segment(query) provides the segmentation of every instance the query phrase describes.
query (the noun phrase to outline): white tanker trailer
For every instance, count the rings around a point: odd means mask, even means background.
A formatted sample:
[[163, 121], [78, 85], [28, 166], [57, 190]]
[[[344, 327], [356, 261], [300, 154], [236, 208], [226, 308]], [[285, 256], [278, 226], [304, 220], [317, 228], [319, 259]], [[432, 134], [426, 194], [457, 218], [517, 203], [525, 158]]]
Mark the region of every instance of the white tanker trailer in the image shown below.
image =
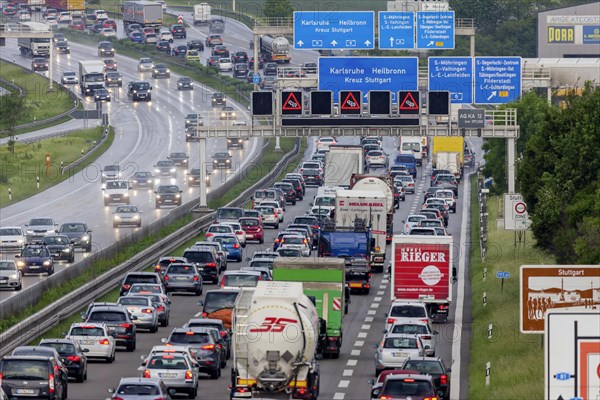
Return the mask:
[[319, 386], [318, 366], [315, 357], [320, 332], [318, 315], [315, 306], [303, 292], [303, 287], [301, 282], [260, 281], [256, 288], [243, 288], [238, 296], [233, 312], [233, 365], [230, 399], [248, 398], [291, 399], [317, 399]]

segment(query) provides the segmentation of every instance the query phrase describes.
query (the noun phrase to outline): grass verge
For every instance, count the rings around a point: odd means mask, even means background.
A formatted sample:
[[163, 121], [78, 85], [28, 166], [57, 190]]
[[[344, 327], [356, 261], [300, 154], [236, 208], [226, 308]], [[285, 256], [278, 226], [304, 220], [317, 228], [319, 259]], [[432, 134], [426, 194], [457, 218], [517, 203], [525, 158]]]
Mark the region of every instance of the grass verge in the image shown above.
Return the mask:
[[[470, 351], [469, 378], [469, 392], [467, 398], [476, 399], [518, 400], [528, 398], [542, 399], [544, 395], [543, 378], [544, 361], [542, 335], [522, 335], [519, 329], [519, 267], [524, 264], [554, 264], [555, 260], [540, 250], [535, 248], [531, 233], [527, 233], [527, 246], [522, 245], [515, 252], [514, 241], [514, 232], [504, 230], [496, 224], [499, 208], [499, 197], [493, 196], [488, 199], [488, 231], [487, 252], [485, 261], [481, 262], [479, 242], [479, 216], [476, 175], [472, 176], [471, 211], [471, 241], [472, 245], [470, 274], [472, 287], [472, 311], [473, 327]], [[504, 281], [504, 288], [501, 292], [501, 281], [495, 277], [498, 271], [510, 272], [511, 277]], [[485, 386], [485, 367], [487, 362], [491, 362], [491, 381], [489, 386]], [[489, 323], [493, 324], [492, 339], [487, 338], [487, 328]], [[484, 290], [487, 296], [487, 305], [483, 307], [482, 298]], [[487, 281], [483, 282], [483, 268], [487, 268]]]
[[[47, 90], [49, 80], [45, 77], [27, 70], [21, 67], [5, 61], [0, 61], [0, 76], [18, 86], [25, 91], [24, 104], [17, 114], [18, 118], [15, 122], [16, 126], [35, 121], [46, 119], [67, 111], [72, 107], [72, 103], [66, 90], [55, 84], [55, 90], [51, 92]], [[0, 130], [9, 129], [9, 121], [4, 120], [0, 122]]]
[[[9, 151], [8, 146], [0, 146], [0, 203], [3, 207], [19, 201], [36, 194], [67, 179], [92, 163], [110, 147], [114, 138], [114, 131], [111, 127], [108, 137], [83, 164], [69, 173], [61, 174], [60, 162], [66, 166], [80, 158], [82, 150], [86, 153], [92, 148], [94, 143], [100, 140], [103, 130], [102, 126], [90, 129], [77, 131], [67, 136], [42, 140], [37, 142], [27, 144], [16, 142], [14, 154]], [[50, 154], [51, 162], [46, 176], [46, 164], [45, 157]], [[12, 192], [12, 199], [9, 199], [8, 192], [9, 187]], [[38, 190], [36, 180], [37, 176], [40, 180]]]

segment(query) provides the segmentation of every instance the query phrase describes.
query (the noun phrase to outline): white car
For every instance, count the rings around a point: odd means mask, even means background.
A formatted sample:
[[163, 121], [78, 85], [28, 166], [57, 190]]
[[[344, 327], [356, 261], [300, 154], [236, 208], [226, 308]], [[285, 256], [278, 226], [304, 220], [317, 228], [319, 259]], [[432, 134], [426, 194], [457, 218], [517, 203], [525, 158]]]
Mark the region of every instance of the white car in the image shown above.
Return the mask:
[[269, 206], [274, 208], [278, 216], [279, 222], [283, 222], [284, 218], [284, 213], [283, 209], [277, 201], [263, 201], [259, 203], [258, 202], [258, 206]]
[[129, 193], [130, 189], [129, 182], [124, 180], [113, 180], [105, 183], [103, 188], [102, 188], [104, 200], [104, 205], [107, 206], [114, 203], [121, 203], [130, 204], [130, 197]]
[[74, 340], [78, 342], [84, 351], [86, 351], [86, 356], [92, 358], [100, 358], [105, 359], [108, 363], [112, 363], [115, 359], [116, 343], [115, 338], [108, 333], [108, 329], [106, 325], [102, 323], [91, 323], [85, 322], [83, 323], [73, 323], [70, 328], [68, 333], [65, 338]]
[[162, 345], [157, 345], [152, 348], [147, 356], [143, 355], [141, 357], [142, 361], [141, 365], [145, 366], [150, 359], [157, 353], [167, 353], [173, 355], [186, 356], [190, 358], [190, 360], [195, 360], [196, 355], [193, 351], [190, 346], [182, 346], [176, 345], [172, 346]]
[[22, 228], [17, 226], [7, 226], [5, 227], [0, 227], [0, 252], [5, 251], [14, 251], [18, 252], [23, 249], [26, 242], [26, 238]]
[[436, 331], [433, 331], [428, 323], [420, 322], [414, 322], [410, 323], [394, 324], [388, 333], [397, 334], [416, 335], [421, 338], [422, 343], [424, 346], [424, 350], [425, 356], [429, 356], [434, 357], [436, 352], [437, 340], [437, 335], [440, 334]]
[[229, 58], [220, 58], [218, 62], [218, 67], [219, 71], [223, 72], [228, 71], [232, 71], [233, 69], [233, 64]]
[[242, 247], [246, 247], [246, 243], [247, 239], [246, 234], [242, 227], [240, 223], [232, 222], [224, 222], [221, 224], [230, 226], [233, 228], [233, 232], [237, 237], [239, 242]]
[[405, 190], [406, 194], [407, 193], [415, 194], [415, 183], [413, 177], [409, 175], [397, 175], [394, 177], [394, 181], [401, 181]]
[[317, 217], [321, 216], [325, 216], [328, 217], [332, 214], [330, 213], [336, 208], [332, 206], [313, 206], [308, 213], [308, 215], [317, 216]]
[[13, 289], [19, 292], [22, 288], [22, 273], [17, 267], [15, 261], [0, 261], [0, 288], [6, 288]]
[[222, 277], [221, 285], [220, 289], [238, 289], [242, 287], [256, 287], [258, 283], [261, 279], [261, 273], [257, 271], [244, 271], [238, 270], [236, 271], [225, 271]]
[[192, 361], [187, 355], [159, 352], [153, 354], [147, 361], [145, 365], [139, 368], [142, 372], [142, 378], [159, 378], [169, 389], [173, 389], [179, 393], [187, 393], [189, 398], [194, 398], [197, 396], [198, 384], [198, 371], [195, 366], [196, 362]]
[[44, 236], [57, 233], [58, 224], [56, 224], [52, 218], [31, 218], [29, 223], [25, 225], [26, 229], [26, 236], [28, 242], [32, 242], [40, 239]]
[[424, 356], [424, 346], [421, 339], [418, 335], [396, 334], [389, 333], [384, 336], [377, 349], [375, 359], [376, 357], [375, 375], [378, 376], [383, 370], [390, 369], [399, 369], [407, 359], [411, 358]]
[[122, 305], [129, 311], [130, 315], [134, 315], [138, 318], [133, 320], [136, 326], [136, 327], [149, 329], [150, 333], [155, 333], [158, 329], [158, 316], [157, 311], [149, 297], [143, 296], [127, 295], [129, 296], [123, 296], [118, 299], [117, 304]]
[[58, 22], [61, 23], [65, 23], [70, 24], [72, 21], [72, 17], [70, 12], [66, 11], [62, 12], [61, 11], [58, 15]]
[[144, 43], [147, 44], [155, 44], [159, 41], [158, 36], [154, 33], [148, 33], [144, 34]]
[[95, 14], [97, 19], [108, 19], [108, 14], [105, 10], [99, 9], [94, 11]]
[[420, 221], [423, 220], [427, 219], [427, 217], [423, 215], [408, 215], [406, 220], [403, 221], [403, 225], [404, 224], [402, 233], [406, 235], [408, 235], [409, 234], [411, 229], [416, 227], [419, 226]]
[[435, 192], [435, 197], [437, 198], [441, 198], [445, 200], [450, 210], [454, 213], [456, 213], [456, 198], [454, 194], [453, 190], [447, 189], [442, 189], [444, 190], [439, 190]]
[[277, 213], [275, 208], [271, 206], [257, 204], [254, 209], [260, 212], [263, 222], [264, 227], [268, 225], [275, 228], [279, 228], [279, 216]]
[[100, 30], [100, 35], [104, 37], [117, 37], [117, 31], [112, 28], [104, 28]]
[[227, 225], [223, 223], [219, 223], [221, 224], [213, 224], [209, 226], [205, 235], [205, 237], [207, 240], [212, 237], [218, 234], [235, 234], [235, 230], [234, 229], [231, 225]]
[[44, 22], [52, 28], [56, 28], [58, 25], [58, 21], [56, 16], [47, 16], [44, 20]]
[[377, 165], [382, 167], [387, 168], [388, 164], [388, 159], [387, 154], [380, 150], [370, 150], [365, 157], [365, 163], [370, 167]]
[[160, 32], [159, 37], [160, 41], [168, 41], [171, 43], [173, 43], [173, 36], [171, 32], [167, 30]]
[[391, 304], [389, 312], [387, 313], [386, 328], [389, 331], [394, 324], [398, 324], [412, 322], [421, 322], [431, 324], [431, 321], [425, 304], [421, 302], [414, 302], [396, 301]]
[[330, 145], [334, 145], [338, 143], [337, 142], [334, 137], [322, 137], [317, 141], [316, 146], [317, 150], [321, 150], [325, 149], [328, 150]]
[[284, 235], [281, 239], [279, 248], [289, 248], [301, 250], [302, 256], [306, 257], [310, 256], [311, 249], [308, 240], [304, 236], [296, 235]]
[[62, 73], [61, 82], [63, 85], [68, 84], [77, 84], [79, 83], [78, 74], [72, 71], [66, 71]]

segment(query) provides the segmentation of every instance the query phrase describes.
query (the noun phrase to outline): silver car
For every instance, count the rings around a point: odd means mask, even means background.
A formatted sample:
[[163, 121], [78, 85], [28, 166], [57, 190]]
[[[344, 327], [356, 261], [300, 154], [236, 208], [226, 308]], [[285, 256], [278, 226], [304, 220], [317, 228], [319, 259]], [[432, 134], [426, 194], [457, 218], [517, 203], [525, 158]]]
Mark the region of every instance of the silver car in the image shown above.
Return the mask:
[[191, 292], [198, 296], [202, 294], [203, 284], [202, 278], [194, 264], [182, 263], [172, 263], [167, 268], [164, 275], [165, 282], [164, 282], [167, 293], [178, 291]]
[[128, 378], [121, 378], [118, 387], [108, 389], [108, 392], [113, 394], [112, 399], [131, 400], [144, 400], [158, 398], [168, 400], [177, 392], [173, 389], [168, 389], [161, 379], [153, 378], [126, 377]]
[[58, 226], [52, 218], [32, 218], [29, 223], [25, 225], [26, 229], [27, 242], [32, 242], [40, 239], [44, 236], [48, 234], [56, 234]]
[[152, 59], [150, 58], [141, 58], [138, 63], [137, 68], [138, 72], [150, 72], [152, 71], [154, 67], [154, 63]]
[[135, 316], [138, 318], [133, 320], [137, 327], [149, 329], [151, 333], [157, 332], [159, 323], [158, 318], [158, 314], [154, 305], [149, 297], [145, 296], [127, 295], [128, 296], [123, 296], [118, 299], [117, 304], [124, 306], [129, 312], [131, 316]]
[[385, 335], [377, 348], [375, 355], [375, 376], [379, 376], [382, 371], [388, 369], [399, 369], [408, 358], [415, 357], [423, 357], [425, 351], [423, 343], [418, 335], [396, 334], [389, 333]]
[[21, 227], [15, 226], [0, 227], [0, 252], [5, 251], [18, 251], [22, 250], [25, 244], [26, 240], [24, 233]]
[[438, 332], [432, 330], [428, 323], [418, 322], [413, 322], [409, 323], [394, 324], [388, 333], [401, 334], [415, 335], [419, 336], [424, 346], [424, 352], [426, 356], [434, 357], [436, 352], [437, 340]]
[[22, 289], [22, 275], [20, 271], [17, 267], [14, 261], [0, 261], [0, 288], [12, 288], [18, 291]]
[[197, 394], [198, 384], [198, 376], [197, 363], [189, 358], [187, 355], [178, 355], [166, 352], [156, 353], [149, 358], [145, 366], [141, 366], [138, 370], [142, 371], [142, 378], [160, 378], [167, 388], [172, 389], [179, 393], [187, 393], [190, 398], [195, 398]]
[[169, 298], [164, 298], [163, 294], [140, 293], [135, 296], [141, 296], [149, 298], [156, 310], [157, 314], [158, 321], [161, 326], [165, 327], [169, 325], [170, 313], [170, 308], [171, 302]]

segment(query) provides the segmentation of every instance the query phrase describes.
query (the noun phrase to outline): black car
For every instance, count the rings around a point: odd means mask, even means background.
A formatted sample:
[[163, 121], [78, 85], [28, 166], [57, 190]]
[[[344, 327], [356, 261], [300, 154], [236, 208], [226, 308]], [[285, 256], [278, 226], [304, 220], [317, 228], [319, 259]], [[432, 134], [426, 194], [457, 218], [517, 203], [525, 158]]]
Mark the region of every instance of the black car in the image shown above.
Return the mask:
[[130, 184], [133, 189], [145, 188], [146, 189], [154, 189], [154, 177], [151, 172], [147, 171], [139, 171], [134, 173], [130, 180]]
[[186, 127], [185, 132], [186, 142], [198, 141], [199, 139], [196, 126], [188, 126], [190, 127]]
[[155, 173], [158, 178], [163, 177], [170, 177], [177, 178], [177, 172], [175, 164], [172, 160], [159, 160], [155, 166], [154, 164]]
[[316, 74], [317, 72], [317, 64], [315, 63], [304, 63], [302, 67], [302, 72], [308, 74]]
[[85, 322], [94, 323], [104, 323], [107, 327], [108, 333], [114, 337], [117, 346], [125, 346], [130, 353], [136, 349], [136, 327], [132, 320], [138, 317], [131, 316], [125, 307], [118, 305], [98, 305], [91, 308], [88, 313]]
[[245, 79], [248, 74], [249, 71], [248, 66], [246, 63], [237, 63], [235, 64], [234, 65], [233, 72], [233, 76], [236, 78], [241, 79]]
[[[258, 59], [258, 69], [263, 69], [264, 67], [264, 58], [261, 56], [259, 56]], [[249, 61], [249, 68], [252, 69], [254, 68], [254, 57], [252, 57]]]
[[[61, 373], [59, 367], [53, 359], [49, 357], [37, 356], [8, 356], [0, 359], [0, 376], [2, 376], [1, 386], [5, 394], [11, 399], [19, 397], [24, 393], [26, 393], [27, 398], [58, 400], [64, 399], [68, 389], [63, 385], [63, 381], [60, 377]], [[27, 371], [24, 377], [24, 371]]]
[[410, 359], [406, 360], [400, 369], [405, 370], [418, 371], [424, 374], [429, 375], [432, 377], [439, 396], [442, 400], [449, 400], [450, 392], [450, 375], [451, 369], [445, 367], [444, 363], [440, 357], [411, 357]]
[[151, 93], [152, 88], [148, 82], [142, 81], [136, 81], [134, 82], [129, 82], [127, 87], [127, 91], [128, 97], [135, 101], [147, 101], [147, 102], [151, 101]]
[[123, 83], [122, 81], [123, 79], [122, 74], [116, 71], [110, 71], [105, 74], [105, 86], [108, 87], [115, 86], [122, 87]]
[[55, 44], [55, 46], [56, 50], [61, 53], [64, 54], [70, 54], [70, 47], [67, 41], [60, 41]]
[[184, 38], [184, 40], [187, 36], [186, 29], [184, 25], [176, 24], [172, 24], [169, 29], [175, 39], [180, 38]]
[[189, 158], [187, 154], [182, 152], [171, 152], [167, 158], [172, 161], [176, 167], [187, 167], [188, 163], [188, 158]]
[[300, 180], [299, 179], [289, 178], [285, 178], [281, 181], [284, 183], [289, 183], [293, 186], [296, 193], [297, 200], [303, 200], [304, 193], [304, 189]]
[[220, 270], [218, 264], [218, 255], [215, 248], [211, 246], [195, 246], [184, 250], [183, 256], [189, 263], [193, 263], [202, 277], [203, 281], [210, 281], [216, 285], [218, 282]]
[[193, 90], [193, 81], [191, 78], [183, 76], [183, 77], [178, 78], [177, 83], [177, 89], [180, 90]]
[[[251, 68], [247, 73], [246, 78], [246, 82], [251, 84], [254, 83], [254, 73]], [[259, 78], [259, 85], [262, 78], [260, 76], [260, 74], [257, 74]]]
[[23, 276], [27, 273], [46, 273], [51, 276], [54, 272], [54, 265], [52, 255], [45, 245], [29, 244], [24, 247], [20, 254], [15, 256], [17, 268], [20, 270]]
[[65, 235], [58, 235], [47, 235], [42, 238], [42, 244], [44, 244], [50, 252], [54, 260], [58, 261], [63, 260], [73, 264], [75, 258], [73, 245], [70, 243], [70, 239]]
[[207, 59], [206, 64], [207, 68], [210, 67], [218, 67], [219, 61], [221, 57], [219, 56], [211, 56]]
[[83, 350], [77, 341], [69, 339], [56, 338], [58, 339], [42, 339], [38, 346], [54, 348], [58, 353], [62, 362], [68, 370], [68, 376], [73, 377], [80, 383], [85, 381], [87, 378], [88, 363], [86, 354], [87, 350]]
[[[98, 43], [98, 55], [99, 57], [108, 56], [114, 57], [115, 55], [115, 51], [113, 45], [110, 41], [103, 41]], [[102, 28], [102, 24], [100, 28], [101, 29]]]
[[92, 250], [92, 230], [89, 229], [85, 223], [81, 222], [68, 222], [62, 224], [58, 231], [59, 234], [67, 236], [74, 247], [79, 247], [88, 252]]
[[155, 78], [169, 78], [170, 76], [170, 71], [167, 65], [165, 64], [155, 64], [153, 69], [152, 72], [152, 77]]
[[234, 148], [234, 147], [237, 148], [243, 149], [244, 140], [240, 138], [228, 138], [227, 141], [227, 149]]
[[163, 40], [162, 41], [158, 41], [156, 45], [156, 49], [159, 51], [168, 53], [169, 55], [171, 52], [171, 47], [169, 41]]
[[36, 346], [19, 346], [13, 350], [11, 356], [36, 356], [47, 357], [51, 359], [53, 364], [57, 370], [59, 379], [62, 381], [63, 386], [65, 389], [65, 396], [67, 393], [69, 373], [67, 368], [64, 364], [59, 353], [53, 348]]
[[183, 327], [200, 327], [217, 329], [222, 340], [220, 342], [223, 346], [225, 350], [225, 358], [228, 359], [230, 358], [231, 348], [231, 336], [229, 330], [225, 328], [223, 321], [219, 319], [199, 318], [191, 318]]
[[94, 98], [95, 102], [104, 102], [102, 101], [110, 102], [111, 100], [111, 96], [110, 92], [106, 89], [96, 89], [94, 92]]
[[371, 269], [366, 259], [350, 259], [346, 261], [345, 274], [345, 278], [347, 286], [350, 289], [351, 293], [356, 293], [369, 294], [371, 281]]
[[162, 278], [159, 274], [150, 272], [129, 272], [121, 283], [120, 288], [120, 296], [127, 295], [133, 284], [163, 284]]
[[228, 58], [230, 55], [229, 49], [224, 45], [218, 45], [213, 48], [211, 55], [214, 56], [218, 56], [222, 58]]
[[248, 63], [249, 59], [249, 58], [246, 52], [244, 51], [239, 51], [233, 54], [232, 60], [234, 64], [237, 63]]
[[155, 192], [156, 196], [155, 203], [155, 207], [159, 208], [163, 205], [175, 205], [180, 206], [182, 203], [182, 192], [177, 185], [161, 185]]
[[189, 328], [175, 328], [171, 333], [168, 339], [163, 340], [164, 344], [172, 345], [189, 346], [196, 357], [196, 361], [199, 365], [198, 371], [210, 375], [211, 379], [218, 379], [221, 374], [221, 351], [212, 336], [208, 333], [199, 328]]
[[200, 186], [201, 178], [201, 172], [200, 168], [192, 168], [188, 174], [187, 182], [188, 186]]
[[225, 95], [221, 92], [215, 92], [211, 97], [211, 104], [213, 107], [218, 106], [225, 106], [226, 104], [226, 100]]
[[305, 169], [302, 174], [304, 179], [306, 183], [306, 185], [312, 185], [321, 186], [323, 182], [322, 181], [322, 177], [320, 171], [317, 169]]
[[203, 51], [205, 47], [203, 42], [200, 40], [192, 40], [187, 43], [188, 50], [189, 49], [193, 49], [201, 51]]
[[213, 159], [212, 164], [213, 162], [213, 167], [214, 169], [221, 168], [227, 169], [231, 168], [232, 164], [232, 157], [229, 153], [225, 152], [216, 152], [218, 153], [214, 153], [212, 157]]
[[296, 191], [291, 183], [283, 182], [278, 182], [274, 184], [274, 187], [281, 189], [284, 193], [286, 201], [292, 203], [290, 204], [295, 205], [297, 200], [296, 197]]
[[266, 76], [272, 76], [277, 75], [277, 69], [278, 67], [276, 63], [267, 63], [264, 68], [263, 74]]

